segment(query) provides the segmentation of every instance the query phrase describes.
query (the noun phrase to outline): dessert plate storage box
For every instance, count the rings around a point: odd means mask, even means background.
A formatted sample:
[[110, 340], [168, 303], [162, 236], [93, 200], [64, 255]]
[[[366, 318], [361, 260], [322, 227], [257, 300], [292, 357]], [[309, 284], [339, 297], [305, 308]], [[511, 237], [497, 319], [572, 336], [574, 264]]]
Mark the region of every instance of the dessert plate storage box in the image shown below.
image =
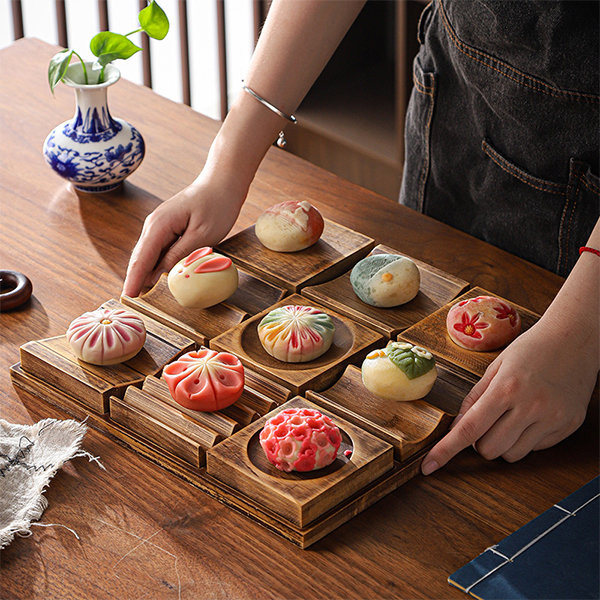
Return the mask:
[[434, 354], [439, 363], [444, 365], [449, 369], [474, 382], [481, 378], [489, 365], [500, 354], [501, 350], [485, 352], [464, 349], [453, 342], [448, 335], [446, 325], [446, 319], [448, 312], [453, 305], [464, 300], [484, 296], [494, 296], [512, 304], [520, 314], [522, 322], [521, 334], [535, 324], [541, 316], [506, 299], [500, 297], [479, 287], [475, 287], [470, 290], [403, 332], [398, 336], [398, 340], [405, 341], [427, 348]]
[[325, 226], [321, 238], [312, 246], [302, 251], [286, 253], [272, 251], [263, 246], [254, 233], [254, 226], [246, 229], [222, 242], [216, 250], [232, 259], [237, 266], [291, 292], [299, 292], [303, 287], [329, 280], [343, 273], [368, 254], [375, 244], [374, 240], [362, 234], [325, 219]]
[[350, 282], [350, 269], [342, 275], [332, 280], [316, 285], [311, 285], [302, 289], [302, 295], [336, 311], [386, 336], [387, 339], [395, 339], [398, 333], [411, 326], [447, 303], [464, 291], [468, 286], [467, 282], [384, 245], [377, 245], [369, 255], [384, 254], [393, 254], [410, 258], [418, 267], [421, 279], [419, 292], [414, 299], [400, 306], [389, 308], [379, 308], [362, 302], [355, 293]]
[[[383, 336], [337, 313], [299, 295], [295, 294], [279, 302], [275, 305], [211, 340], [210, 347], [216, 350], [230, 352], [239, 357], [244, 366], [288, 388], [295, 394], [303, 394], [307, 389], [322, 390], [332, 384], [341, 374], [348, 363], [362, 360], [370, 350], [378, 345], [382, 345], [384, 340]], [[275, 308], [287, 305], [297, 305], [312, 306], [328, 314], [334, 322], [335, 330], [332, 347], [320, 357], [306, 363], [286, 363], [273, 358], [264, 349], [258, 337], [257, 326], [265, 315]]]
[[287, 294], [286, 290], [263, 280], [243, 270], [238, 268], [239, 282], [237, 291], [224, 302], [205, 309], [183, 307], [175, 300], [168, 287], [168, 274], [163, 273], [153, 288], [140, 297], [132, 298], [124, 295], [121, 299], [123, 304], [151, 317], [156, 320], [192, 339], [200, 346], [207, 346], [212, 338], [238, 324], [248, 317], [262, 311], [281, 299]]

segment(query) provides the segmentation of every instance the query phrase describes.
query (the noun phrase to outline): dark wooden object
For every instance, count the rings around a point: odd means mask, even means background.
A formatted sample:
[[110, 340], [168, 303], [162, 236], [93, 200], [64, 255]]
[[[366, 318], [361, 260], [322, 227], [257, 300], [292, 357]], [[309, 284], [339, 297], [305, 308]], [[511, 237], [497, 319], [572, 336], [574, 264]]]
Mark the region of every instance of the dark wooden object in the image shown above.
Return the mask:
[[169, 327], [193, 339], [198, 345], [207, 346], [212, 338], [237, 325], [250, 315], [256, 314], [283, 298], [286, 293], [283, 289], [270, 284], [240, 269], [238, 290], [225, 302], [206, 309], [187, 308], [180, 305], [171, 294], [167, 281], [168, 275], [164, 272], [154, 287], [140, 297], [132, 298], [123, 295], [121, 300], [124, 304], [150, 316]]
[[[98, 414], [90, 414], [84, 448], [102, 461], [107, 471], [79, 457], [56, 473], [45, 495], [50, 500], [41, 523], [62, 523], [78, 533], [80, 540], [61, 527], [34, 528], [32, 537], [16, 538], [2, 553], [2, 595], [11, 598], [48, 597], [73, 600], [155, 597], [253, 598], [259, 596], [287, 597], [297, 589], [305, 600], [317, 600], [332, 594], [349, 599], [404, 597], [431, 597], [464, 600], [464, 594], [446, 583], [450, 573], [597, 475], [599, 468], [597, 400], [593, 401], [584, 425], [563, 443], [513, 464], [484, 460], [469, 448], [432, 477], [417, 476], [370, 508], [348, 522], [348, 514], [363, 507], [360, 494], [349, 506], [324, 517], [336, 534], [323, 538], [305, 553], [216, 501], [218, 494], [201, 476], [192, 476], [184, 461], [172, 460], [171, 471], [159, 468], [165, 454], [129, 435], [130, 449], [114, 441], [117, 427]], [[35, 291], [28, 306], [0, 315], [0, 416], [13, 423], [31, 423], [47, 417], [84, 419], [89, 412], [77, 404], [70, 413], [10, 384], [9, 367], [17, 361], [21, 344], [62, 334], [73, 317], [120, 293], [129, 256], [147, 214], [197, 176], [219, 124], [123, 79], [109, 91], [112, 116], [124, 118], [141, 129], [148, 149], [144, 162], [117, 193], [78, 195], [44, 163], [39, 150], [46, 131], [73, 115], [73, 90], [58, 85], [53, 98], [47, 89], [47, 60], [60, 49], [30, 38], [0, 50], [0, 73], [5, 74], [0, 90], [0, 166], [2, 266], [31, 275]], [[512, 255], [365, 190], [272, 147], [255, 178], [234, 232], [249, 226], [283, 192], [292, 197], [300, 194], [321, 207], [327, 217], [540, 314], [545, 310], [564, 280]], [[269, 527], [290, 538], [298, 535], [271, 519]], [[241, 514], [248, 507], [232, 493]], [[415, 457], [412, 468], [416, 474], [421, 458]]]
[[[475, 287], [413, 326], [400, 334], [397, 339], [425, 347], [433, 353], [437, 360], [455, 372], [469, 379], [473, 382], [482, 377], [489, 365], [500, 353], [503, 349], [487, 352], [479, 352], [462, 348], [453, 342], [447, 333], [446, 318], [449, 310], [456, 303], [469, 298], [474, 298], [481, 295], [496, 295], [479, 287]], [[522, 333], [531, 327], [539, 319], [539, 315], [517, 304], [506, 298], [501, 298], [513, 304], [520, 314], [522, 321]]]
[[[211, 340], [210, 347], [217, 350], [231, 352], [238, 356], [244, 365], [260, 374], [271, 378], [277, 383], [288, 388], [296, 394], [303, 394], [307, 389], [321, 390], [331, 385], [339, 376], [347, 364], [353, 361], [360, 361], [372, 349], [383, 342], [383, 336], [337, 313], [299, 295], [295, 294], [281, 301], [270, 308]], [[298, 305], [313, 306], [326, 312], [333, 320], [335, 327], [334, 339], [331, 348], [319, 358], [305, 363], [285, 363], [274, 358], [265, 351], [258, 337], [257, 325], [271, 309], [289, 304]]]
[[405, 460], [411, 456], [429, 446], [446, 432], [464, 397], [471, 387], [470, 383], [454, 375], [443, 367], [438, 366], [438, 377], [431, 392], [423, 399], [415, 402], [399, 402], [395, 403], [379, 399], [366, 389], [362, 382], [360, 368], [350, 364], [341, 379], [332, 387], [322, 392], [307, 391], [306, 397], [320, 406], [349, 420], [356, 425], [394, 446], [394, 453], [397, 460]]
[[302, 251], [290, 253], [275, 252], [264, 247], [255, 235], [253, 226], [229, 238], [218, 246], [218, 250], [232, 259], [234, 263], [266, 280], [291, 292], [299, 292], [304, 286], [316, 284], [330, 279], [344, 272], [369, 252], [374, 247], [374, 240], [325, 218], [325, 227], [321, 238], [312, 246]]
[[[383, 334], [389, 339], [394, 339], [399, 333], [447, 303], [464, 291], [469, 286], [466, 281], [443, 272], [423, 262], [408, 256], [414, 261], [420, 271], [421, 283], [419, 292], [413, 300], [401, 306], [389, 308], [378, 308], [362, 302], [355, 293], [350, 282], [350, 270], [339, 277], [315, 286], [309, 286], [302, 289], [302, 295], [333, 309]], [[383, 245], [377, 245], [369, 255], [382, 254], [396, 254], [406, 256], [398, 251]]]
[[[259, 504], [267, 507], [294, 525], [302, 529], [327, 511], [370, 484], [391, 469], [393, 465], [393, 454], [392, 447], [336, 415], [321, 409], [322, 413], [334, 419], [342, 433], [342, 443], [336, 459], [329, 467], [311, 473], [285, 473], [280, 471], [267, 460], [258, 438], [267, 418], [263, 418], [240, 431], [209, 451], [207, 458], [207, 473], [254, 500]], [[302, 398], [296, 396], [267, 417], [271, 418], [286, 408], [320, 408]], [[343, 455], [347, 450], [352, 453], [350, 458]]]

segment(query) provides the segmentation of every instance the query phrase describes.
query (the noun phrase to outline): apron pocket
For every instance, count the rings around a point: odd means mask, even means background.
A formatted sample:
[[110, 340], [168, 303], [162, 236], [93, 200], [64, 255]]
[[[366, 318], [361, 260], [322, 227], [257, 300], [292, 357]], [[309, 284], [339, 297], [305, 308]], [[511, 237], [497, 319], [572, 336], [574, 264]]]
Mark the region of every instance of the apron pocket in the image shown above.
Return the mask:
[[405, 156], [403, 177], [400, 197], [402, 203], [423, 213], [426, 186], [429, 173], [431, 156], [430, 155], [431, 124], [434, 110], [436, 91], [436, 78], [434, 73], [423, 71], [417, 54], [413, 64], [413, 81], [414, 85], [406, 115], [405, 138]]

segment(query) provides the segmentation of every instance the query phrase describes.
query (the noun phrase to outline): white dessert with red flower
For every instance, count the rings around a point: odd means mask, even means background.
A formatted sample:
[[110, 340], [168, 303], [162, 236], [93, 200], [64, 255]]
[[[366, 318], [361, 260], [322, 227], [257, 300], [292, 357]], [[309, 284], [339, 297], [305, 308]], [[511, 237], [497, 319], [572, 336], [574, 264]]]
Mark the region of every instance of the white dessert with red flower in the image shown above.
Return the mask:
[[453, 342], [465, 349], [479, 351], [492, 351], [504, 347], [517, 337], [521, 330], [521, 318], [517, 310], [507, 301], [491, 296], [479, 296], [474, 298], [463, 300], [452, 306], [448, 313], [446, 321], [448, 333]]

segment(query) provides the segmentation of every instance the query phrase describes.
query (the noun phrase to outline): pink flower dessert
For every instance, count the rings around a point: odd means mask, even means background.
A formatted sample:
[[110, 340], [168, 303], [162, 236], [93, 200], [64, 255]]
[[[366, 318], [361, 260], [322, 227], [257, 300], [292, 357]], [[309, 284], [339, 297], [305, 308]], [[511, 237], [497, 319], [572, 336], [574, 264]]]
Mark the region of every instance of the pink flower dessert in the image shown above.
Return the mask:
[[475, 298], [461, 301], [450, 308], [446, 321], [449, 337], [458, 345], [466, 349], [478, 351], [490, 351], [498, 349], [510, 343], [521, 332], [521, 317], [514, 307], [507, 302], [498, 298], [490, 296], [480, 296]]
[[261, 321], [258, 326], [258, 335], [261, 343], [266, 352], [280, 361], [293, 363], [310, 361], [324, 354], [331, 346], [333, 339], [335, 327], [331, 318], [325, 313], [317, 308], [301, 305], [288, 305], [271, 310]]
[[328, 416], [322, 415], [319, 411], [308, 408], [291, 408], [282, 411], [267, 421], [259, 437], [260, 443], [269, 461], [276, 467], [284, 472], [297, 471], [302, 472], [311, 471], [323, 468], [331, 464], [336, 458], [341, 442], [341, 435], [339, 429]]
[[134, 357], [143, 348], [146, 337], [146, 331], [143, 320], [135, 314], [123, 309], [101, 309], [85, 313], [72, 321], [66, 333], [66, 337], [75, 355], [81, 360], [88, 363], [99, 365], [110, 365], [124, 362]]
[[238, 357], [232, 354], [204, 348], [200, 350], [188, 352], [175, 361], [165, 366], [163, 370], [163, 377], [167, 383], [173, 399], [181, 405], [192, 410], [207, 412], [217, 411], [233, 404], [240, 398], [244, 387], [244, 369]]
[[183, 306], [204, 309], [224, 301], [236, 291], [238, 286], [238, 272], [231, 259], [213, 251], [211, 247], [203, 247], [196, 250], [176, 264], [168, 274], [168, 286], [172, 294], [179, 304]]
[[255, 226], [255, 234], [264, 246], [274, 251], [281, 252], [296, 252], [307, 248], [317, 242], [324, 230], [324, 221], [318, 210], [306, 201], [287, 201], [275, 205], [265, 211], [258, 219]]

